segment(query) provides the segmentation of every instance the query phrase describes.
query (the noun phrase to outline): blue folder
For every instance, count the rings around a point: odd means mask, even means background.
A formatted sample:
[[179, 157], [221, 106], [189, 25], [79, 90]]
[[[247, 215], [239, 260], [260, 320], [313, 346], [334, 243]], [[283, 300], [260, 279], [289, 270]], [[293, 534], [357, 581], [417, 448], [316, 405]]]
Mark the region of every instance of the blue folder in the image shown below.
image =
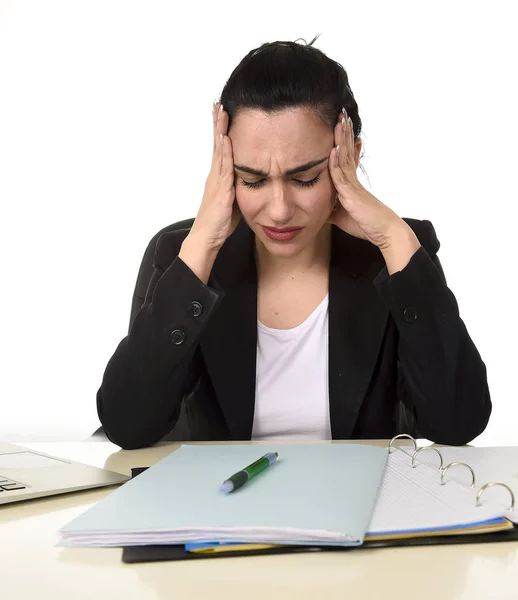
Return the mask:
[[[206, 445], [183, 445], [135, 478], [130, 480], [62, 528], [60, 546], [118, 546], [207, 542], [215, 540], [229, 542], [349, 545], [358, 545], [362, 543], [374, 509], [387, 458], [387, 448], [368, 445], [339, 443], [290, 444], [272, 442], [267, 444]], [[252, 463], [267, 452], [278, 452], [279, 460], [235, 492], [225, 495], [219, 491], [220, 484], [231, 475]], [[263, 537], [251, 536], [256, 531], [265, 531]], [[300, 536], [301, 531], [311, 533], [307, 540]]]

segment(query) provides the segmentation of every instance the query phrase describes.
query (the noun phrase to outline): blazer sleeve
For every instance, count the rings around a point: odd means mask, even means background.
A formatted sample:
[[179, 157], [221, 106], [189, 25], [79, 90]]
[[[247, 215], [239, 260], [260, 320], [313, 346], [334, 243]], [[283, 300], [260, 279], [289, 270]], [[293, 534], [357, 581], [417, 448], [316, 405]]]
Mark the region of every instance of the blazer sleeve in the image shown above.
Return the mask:
[[486, 367], [460, 316], [457, 301], [452, 291], [448, 288], [442, 267], [436, 254], [439, 244], [432, 224], [428, 221], [420, 221], [420, 227], [413, 227], [422, 245], [414, 254], [405, 268], [389, 276], [385, 266], [374, 280], [374, 285], [388, 306], [398, 331], [399, 397], [406, 407], [413, 413], [419, 434], [436, 443], [451, 445], [462, 445], [468, 443], [486, 428], [492, 408], [487, 379]]
[[142, 307], [132, 323], [129, 333], [119, 344], [107, 365], [97, 397], [97, 412], [109, 440], [125, 449], [133, 449], [152, 445], [172, 429], [178, 420], [182, 400], [197, 378], [197, 350], [199, 339], [208, 321], [225, 294], [213, 279], [213, 287], [206, 286], [177, 255], [171, 263], [171, 252], [164, 252], [172, 237], [165, 235], [157, 241], [154, 257], [154, 269]]

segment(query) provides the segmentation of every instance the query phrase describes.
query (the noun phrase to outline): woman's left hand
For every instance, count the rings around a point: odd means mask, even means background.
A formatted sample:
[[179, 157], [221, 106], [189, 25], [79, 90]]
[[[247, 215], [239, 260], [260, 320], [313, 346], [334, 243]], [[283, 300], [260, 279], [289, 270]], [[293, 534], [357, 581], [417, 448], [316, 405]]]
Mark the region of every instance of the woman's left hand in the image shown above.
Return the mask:
[[[356, 172], [353, 125], [347, 114], [341, 114], [338, 123], [335, 127], [335, 145], [331, 151], [328, 165], [332, 180], [338, 196], [338, 201], [328, 221], [354, 237], [367, 240], [383, 251], [387, 250], [393, 242], [395, 237], [408, 235], [411, 228], [393, 211], [364, 188], [358, 180]], [[346, 119], [342, 126], [342, 118]], [[340, 146], [337, 154], [337, 146]]]

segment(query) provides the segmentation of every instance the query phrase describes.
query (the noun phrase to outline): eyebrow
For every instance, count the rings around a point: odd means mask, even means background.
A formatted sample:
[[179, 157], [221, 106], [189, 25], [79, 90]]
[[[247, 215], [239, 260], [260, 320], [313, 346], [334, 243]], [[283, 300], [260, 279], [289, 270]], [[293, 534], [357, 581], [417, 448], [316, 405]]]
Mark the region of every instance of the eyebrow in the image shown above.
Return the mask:
[[[325, 158], [312, 161], [299, 166], [288, 170], [284, 172], [284, 175], [288, 176], [292, 175], [309, 170], [314, 167], [322, 163], [328, 159], [327, 155]], [[264, 177], [268, 176], [268, 173], [262, 170], [253, 169], [253, 168], [242, 165], [234, 165], [234, 169], [248, 173], [252, 175], [260, 176]]]

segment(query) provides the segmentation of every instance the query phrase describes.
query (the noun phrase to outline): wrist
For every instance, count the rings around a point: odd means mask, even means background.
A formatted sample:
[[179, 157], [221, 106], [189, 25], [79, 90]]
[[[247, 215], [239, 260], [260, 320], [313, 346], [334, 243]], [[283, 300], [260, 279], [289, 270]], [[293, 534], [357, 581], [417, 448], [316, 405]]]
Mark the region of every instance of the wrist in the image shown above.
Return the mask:
[[182, 248], [188, 248], [190, 252], [192, 251], [205, 257], [208, 259], [215, 258], [220, 250], [220, 247], [215, 247], [206, 236], [192, 229], [191, 230], [182, 243]]
[[183, 242], [178, 256], [205, 285], [207, 285], [213, 266], [217, 256], [218, 250], [211, 248], [203, 238], [199, 238], [195, 235], [188, 234]]
[[417, 250], [422, 247], [414, 231], [403, 220], [401, 223], [393, 229], [387, 237], [387, 243], [384, 247], [380, 249], [386, 264], [389, 275], [402, 270], [408, 263]]

